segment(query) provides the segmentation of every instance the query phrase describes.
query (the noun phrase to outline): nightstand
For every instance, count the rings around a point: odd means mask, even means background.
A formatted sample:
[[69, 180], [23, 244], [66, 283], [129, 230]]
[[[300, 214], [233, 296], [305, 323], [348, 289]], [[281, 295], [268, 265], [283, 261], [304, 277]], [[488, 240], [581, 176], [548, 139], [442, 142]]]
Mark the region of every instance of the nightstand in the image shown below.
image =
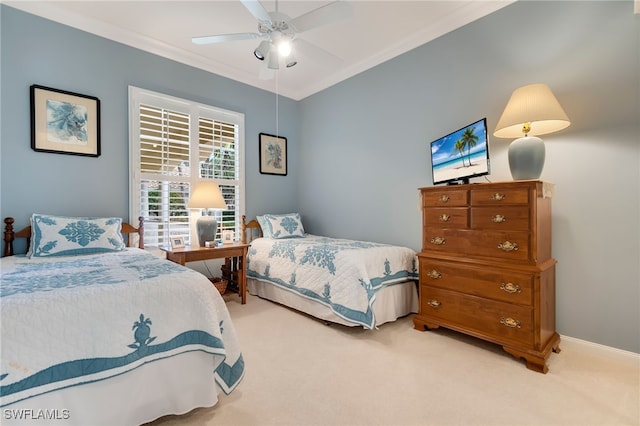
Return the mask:
[[232, 288], [237, 287], [241, 300], [242, 305], [246, 303], [246, 283], [247, 253], [250, 245], [235, 242], [217, 247], [210, 248], [195, 246], [189, 246], [175, 249], [163, 248], [166, 253], [167, 259], [179, 264], [184, 265], [188, 262], [225, 258], [225, 264], [222, 268], [223, 278], [228, 281]]

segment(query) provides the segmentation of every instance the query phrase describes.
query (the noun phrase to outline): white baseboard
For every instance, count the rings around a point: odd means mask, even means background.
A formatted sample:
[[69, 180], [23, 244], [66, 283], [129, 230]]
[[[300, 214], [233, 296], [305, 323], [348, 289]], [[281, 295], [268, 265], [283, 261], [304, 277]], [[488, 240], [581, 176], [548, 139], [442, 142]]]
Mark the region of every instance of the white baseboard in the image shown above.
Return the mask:
[[640, 363], [640, 354], [633, 352], [620, 349], [587, 341], [567, 336], [561, 335], [561, 342], [560, 347], [562, 350], [563, 344], [566, 344], [582, 351], [586, 351], [598, 355], [605, 357], [614, 358], [619, 361], [624, 361], [637, 364]]

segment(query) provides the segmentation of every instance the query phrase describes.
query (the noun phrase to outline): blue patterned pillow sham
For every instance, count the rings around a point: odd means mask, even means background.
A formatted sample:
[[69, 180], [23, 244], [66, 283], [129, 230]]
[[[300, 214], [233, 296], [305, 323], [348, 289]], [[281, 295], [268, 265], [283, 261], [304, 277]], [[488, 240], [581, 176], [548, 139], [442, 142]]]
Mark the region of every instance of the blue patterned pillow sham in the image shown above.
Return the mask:
[[305, 236], [305, 232], [302, 224], [300, 215], [297, 213], [288, 213], [290, 214], [274, 215], [269, 214], [256, 217], [262, 229], [263, 237], [268, 238], [280, 239], [285, 238], [299, 238]]
[[31, 218], [31, 243], [28, 255], [30, 258], [38, 257], [76, 255], [118, 251], [124, 250], [126, 246], [121, 234], [122, 218], [69, 217], [33, 214]]

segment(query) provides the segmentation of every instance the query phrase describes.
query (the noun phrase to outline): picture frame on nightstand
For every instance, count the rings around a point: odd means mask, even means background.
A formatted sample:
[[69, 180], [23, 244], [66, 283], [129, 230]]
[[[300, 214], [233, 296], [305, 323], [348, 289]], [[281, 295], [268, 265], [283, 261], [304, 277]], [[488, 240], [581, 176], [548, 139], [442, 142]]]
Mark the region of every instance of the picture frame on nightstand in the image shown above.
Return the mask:
[[233, 230], [223, 230], [222, 233], [222, 243], [225, 244], [232, 244], [234, 241], [235, 234]]
[[172, 236], [170, 240], [171, 244], [171, 248], [173, 249], [180, 248], [184, 248], [185, 246], [185, 242], [183, 237], [181, 236], [174, 236], [173, 238]]

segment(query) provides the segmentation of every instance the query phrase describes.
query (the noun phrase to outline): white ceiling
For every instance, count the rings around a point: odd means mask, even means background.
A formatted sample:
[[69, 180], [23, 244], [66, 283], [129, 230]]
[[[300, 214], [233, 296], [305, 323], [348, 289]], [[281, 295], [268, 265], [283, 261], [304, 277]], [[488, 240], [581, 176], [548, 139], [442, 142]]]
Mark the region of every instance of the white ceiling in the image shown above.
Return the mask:
[[[375, 1], [355, 0], [349, 1], [352, 13], [350, 18], [301, 33], [297, 37], [320, 48], [296, 53], [298, 64], [291, 68], [279, 69], [276, 78], [265, 80], [259, 78], [262, 63], [254, 57], [253, 52], [260, 40], [245, 40], [206, 45], [196, 45], [191, 42], [191, 37], [220, 34], [257, 32], [257, 21], [239, 0], [162, 1], [154, 0], [130, 1], [50, 1], [3, 1], [9, 6], [131, 46], [150, 52], [297, 100], [304, 98], [471, 22], [509, 4], [515, 0], [451, 0]], [[278, 2], [278, 11], [294, 18], [331, 2], [329, 1], [301, 0], [290, 1], [283, 0]], [[275, 11], [275, 1], [262, 0], [261, 3], [268, 12]]]

